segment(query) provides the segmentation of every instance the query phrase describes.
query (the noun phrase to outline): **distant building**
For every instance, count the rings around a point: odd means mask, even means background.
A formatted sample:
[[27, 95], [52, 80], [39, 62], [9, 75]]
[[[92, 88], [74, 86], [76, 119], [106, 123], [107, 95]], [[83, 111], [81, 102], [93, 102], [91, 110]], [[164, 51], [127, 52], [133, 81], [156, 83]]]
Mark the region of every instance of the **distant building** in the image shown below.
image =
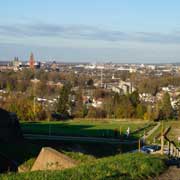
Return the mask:
[[124, 94], [129, 94], [133, 93], [136, 89], [134, 87], [131, 82], [121, 81], [120, 80], [119, 87], [120, 88], [122, 89]]
[[58, 64], [54, 61], [53, 61], [50, 67], [51, 69], [51, 70], [55, 71], [59, 71], [59, 69]]
[[20, 62], [18, 57], [15, 57], [12, 63], [13, 67], [15, 71], [19, 70], [22, 66], [22, 62]]
[[28, 64], [28, 65], [31, 69], [40, 68], [40, 62], [36, 62], [34, 57], [33, 53], [30, 54], [30, 58]]
[[31, 53], [29, 61], [29, 67], [32, 69], [36, 68], [35, 67], [35, 61], [33, 53]]

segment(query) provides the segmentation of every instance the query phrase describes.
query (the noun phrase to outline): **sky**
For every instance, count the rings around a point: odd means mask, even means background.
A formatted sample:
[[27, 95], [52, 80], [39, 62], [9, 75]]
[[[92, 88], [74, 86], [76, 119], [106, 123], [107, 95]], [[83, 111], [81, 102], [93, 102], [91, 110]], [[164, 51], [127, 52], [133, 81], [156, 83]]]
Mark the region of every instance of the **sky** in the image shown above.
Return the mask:
[[1, 0], [0, 7], [0, 60], [12, 60], [16, 55], [22, 60], [28, 60], [31, 52], [33, 52], [36, 59], [48, 61], [53, 60], [65, 62], [97, 62], [134, 63], [167, 63], [180, 62], [180, 13], [179, 9], [180, 5], [180, 0], [152, 0], [148, 1], [142, 0], [28, 0]]

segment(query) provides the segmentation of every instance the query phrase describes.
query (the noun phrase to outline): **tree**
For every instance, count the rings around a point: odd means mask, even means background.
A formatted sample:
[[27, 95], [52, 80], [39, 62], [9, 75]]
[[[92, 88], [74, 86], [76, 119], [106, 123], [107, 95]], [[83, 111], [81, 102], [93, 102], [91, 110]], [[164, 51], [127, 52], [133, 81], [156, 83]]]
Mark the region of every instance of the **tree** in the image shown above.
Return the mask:
[[144, 115], [144, 119], [147, 120], [154, 120], [154, 114], [153, 109], [151, 105], [148, 105], [147, 107], [147, 111]]
[[140, 102], [139, 98], [139, 94], [138, 91], [134, 91], [133, 93], [129, 95], [129, 98], [133, 106], [136, 107]]
[[101, 98], [105, 98], [107, 96], [107, 92], [103, 89], [99, 88], [97, 90], [96, 88], [93, 94], [94, 98], [96, 99]]
[[25, 121], [43, 120], [45, 120], [47, 118], [46, 113], [41, 104], [38, 103], [37, 102], [34, 110], [34, 104], [33, 99], [32, 99], [28, 97], [19, 96], [17, 97], [13, 97], [7, 100], [7, 102], [5, 106], [8, 111], [16, 113], [19, 119]]
[[127, 96], [124, 95], [120, 97], [120, 103], [116, 105], [115, 116], [118, 118], [130, 118], [134, 117], [135, 113], [135, 109], [131, 102]]
[[137, 118], [143, 119], [144, 115], [146, 111], [146, 107], [142, 104], [138, 104], [136, 110], [136, 114]]
[[91, 86], [91, 88], [94, 84], [94, 81], [91, 79], [90, 78], [87, 82], [87, 86]]
[[87, 117], [90, 118], [105, 118], [106, 117], [106, 113], [103, 109], [99, 108], [90, 107], [88, 113]]
[[169, 119], [173, 117], [173, 109], [171, 105], [170, 97], [169, 93], [165, 93], [162, 100], [162, 107], [161, 108], [164, 120], [165, 119]]
[[69, 114], [68, 110], [70, 109], [70, 97], [69, 99], [70, 95], [71, 87], [69, 84], [65, 84], [60, 91], [58, 100], [56, 108], [58, 113], [61, 114], [65, 115], [69, 115]]
[[107, 114], [107, 118], [113, 118], [114, 116], [114, 108], [113, 97], [111, 96], [107, 96], [109, 97], [106, 97], [104, 101], [103, 108], [106, 112]]
[[79, 89], [78, 93], [77, 91], [75, 95], [76, 96], [75, 101], [74, 107], [72, 111], [73, 111], [72, 114], [73, 112], [73, 116], [81, 118], [85, 117], [87, 114], [86, 107], [83, 103], [82, 90], [83, 89]]
[[160, 103], [156, 103], [154, 110], [154, 120], [162, 120], [163, 118], [163, 113], [161, 107], [161, 103], [159, 102]]
[[96, 118], [96, 109], [94, 107], [90, 107], [88, 111], [88, 113], [87, 117], [90, 118]]

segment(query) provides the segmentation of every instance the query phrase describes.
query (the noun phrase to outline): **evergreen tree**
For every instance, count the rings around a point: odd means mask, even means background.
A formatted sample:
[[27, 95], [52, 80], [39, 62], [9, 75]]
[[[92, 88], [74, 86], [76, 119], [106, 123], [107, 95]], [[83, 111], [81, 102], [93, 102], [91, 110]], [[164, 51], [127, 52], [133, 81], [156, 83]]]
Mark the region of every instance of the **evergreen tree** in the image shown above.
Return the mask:
[[134, 91], [133, 93], [129, 95], [129, 98], [133, 106], [136, 107], [140, 102], [139, 98], [139, 94], [138, 91]]
[[60, 114], [67, 115], [69, 114], [68, 111], [70, 108], [70, 97], [69, 99], [70, 95], [71, 87], [69, 84], [65, 84], [60, 91], [60, 93], [56, 108], [58, 113]]
[[141, 118], [143, 118], [146, 111], [146, 107], [144, 105], [140, 104], [138, 104], [136, 110], [136, 114], [137, 118], [143, 119]]
[[170, 97], [169, 93], [165, 93], [162, 100], [162, 107], [161, 108], [164, 120], [165, 119], [169, 119], [173, 117], [173, 109], [171, 105]]

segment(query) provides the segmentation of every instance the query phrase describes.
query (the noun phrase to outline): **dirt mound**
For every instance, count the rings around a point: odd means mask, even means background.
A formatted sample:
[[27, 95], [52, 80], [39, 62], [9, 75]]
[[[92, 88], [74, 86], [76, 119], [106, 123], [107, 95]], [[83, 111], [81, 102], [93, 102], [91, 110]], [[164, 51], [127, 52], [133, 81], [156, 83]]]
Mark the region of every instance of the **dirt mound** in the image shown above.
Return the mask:
[[32, 167], [31, 171], [44, 170], [60, 170], [70, 168], [75, 166], [76, 165], [75, 161], [63, 154], [53, 149], [48, 147], [43, 147], [45, 148], [42, 148], [35, 162]]

